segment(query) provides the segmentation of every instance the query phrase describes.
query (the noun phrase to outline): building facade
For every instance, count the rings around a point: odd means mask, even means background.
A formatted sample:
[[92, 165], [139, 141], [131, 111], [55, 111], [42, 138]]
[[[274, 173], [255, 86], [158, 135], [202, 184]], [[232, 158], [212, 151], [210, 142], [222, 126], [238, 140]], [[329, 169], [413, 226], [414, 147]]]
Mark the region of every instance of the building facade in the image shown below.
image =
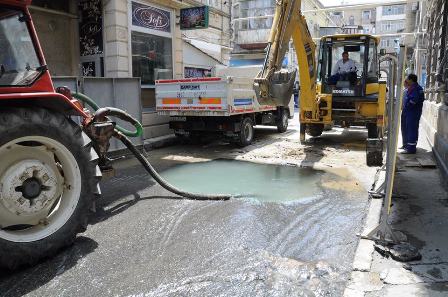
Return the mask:
[[[265, 49], [267, 45], [276, 5], [276, 0], [234, 0], [232, 6], [232, 27], [233, 31], [232, 42], [233, 47], [231, 64], [235, 66], [253, 64], [262, 64], [265, 56]], [[302, 11], [306, 17], [308, 26], [313, 37], [319, 37], [319, 27], [327, 24], [328, 18], [327, 13], [319, 11], [324, 7], [319, 0], [304, 0], [302, 3]], [[288, 56], [285, 60], [285, 65], [296, 68], [295, 55], [291, 46]]]
[[424, 103], [421, 125], [432, 147], [440, 168], [444, 175], [443, 181], [447, 186], [448, 168], [448, 3], [444, 0], [420, 1], [425, 2], [426, 6], [421, 6], [426, 8], [425, 17], [421, 17], [424, 35], [422, 47], [414, 56], [415, 69], [417, 70], [426, 66], [427, 79], [425, 86], [426, 99]]
[[351, 5], [343, 7], [325, 7], [329, 12], [332, 22], [344, 33], [349, 34], [360, 33], [377, 35], [381, 37], [380, 48], [386, 50], [389, 54], [397, 51], [400, 43], [404, 43], [412, 50], [415, 46], [415, 36], [410, 35], [409, 33], [415, 32], [415, 28], [418, 22], [419, 13], [421, 5], [418, 1], [404, 0], [402, 1], [394, 1], [389, 5], [368, 4], [362, 5]]
[[409, 33], [415, 32], [415, 28], [419, 11], [421, 6], [418, 1], [407, 1], [407, 3], [383, 6], [377, 7], [377, 18], [376, 20], [377, 34], [382, 35], [381, 47], [387, 50], [385, 52], [396, 52], [400, 43], [407, 45], [412, 50], [415, 46], [415, 37]]
[[[141, 81], [141, 102], [143, 109], [143, 119], [145, 139], [170, 133], [166, 117], [159, 117], [155, 111], [155, 80], [162, 79], [182, 78], [186, 76], [197, 75], [206, 76], [213, 72], [214, 64], [226, 63], [230, 50], [230, 1], [220, 0], [185, 1], [165, 0], [70, 0], [66, 1], [48, 0], [35, 0], [30, 8], [47, 61], [48, 66], [53, 76], [65, 76], [80, 77], [87, 76], [116, 78], [139, 77]], [[209, 4], [208, 29], [180, 30], [180, 12], [182, 8], [200, 7]], [[184, 55], [184, 48], [192, 54]], [[198, 55], [202, 55], [203, 59], [197, 59]], [[194, 61], [189, 61], [190, 57], [194, 57]]]

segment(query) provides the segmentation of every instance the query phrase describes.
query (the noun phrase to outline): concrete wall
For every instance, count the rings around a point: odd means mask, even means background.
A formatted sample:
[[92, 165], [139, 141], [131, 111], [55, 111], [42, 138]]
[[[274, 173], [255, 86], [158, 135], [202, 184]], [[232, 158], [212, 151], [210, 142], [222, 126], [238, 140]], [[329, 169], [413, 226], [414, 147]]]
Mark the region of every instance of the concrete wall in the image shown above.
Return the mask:
[[421, 126], [425, 132], [426, 136], [431, 144], [438, 162], [444, 173], [448, 178], [448, 106], [442, 103], [437, 103], [433, 101], [425, 101], [424, 106], [421, 122]]

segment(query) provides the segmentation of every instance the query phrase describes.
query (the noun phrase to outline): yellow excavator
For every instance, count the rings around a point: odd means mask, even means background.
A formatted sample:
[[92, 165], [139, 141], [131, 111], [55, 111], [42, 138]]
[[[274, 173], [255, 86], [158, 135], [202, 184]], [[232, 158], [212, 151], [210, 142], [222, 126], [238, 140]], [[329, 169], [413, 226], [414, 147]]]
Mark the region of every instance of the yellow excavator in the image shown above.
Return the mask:
[[[297, 55], [300, 81], [300, 140], [305, 142], [305, 134], [315, 137], [320, 136], [323, 132], [325, 125], [334, 125], [343, 127], [358, 126], [365, 126], [368, 131], [368, 147], [373, 148], [367, 155], [367, 166], [382, 166], [382, 147], [381, 142], [385, 118], [386, 94], [386, 81], [381, 81], [379, 74], [379, 60], [377, 52], [379, 38], [366, 34], [345, 34], [326, 36], [320, 39], [318, 59], [316, 59], [316, 46], [308, 29], [306, 20], [301, 11], [301, 0], [277, 0], [273, 23], [269, 39], [265, 61], [262, 69], [254, 80], [254, 87], [258, 101], [262, 104], [268, 105], [287, 106], [293, 91], [293, 87], [297, 74], [295, 70], [282, 69], [282, 61], [288, 49], [291, 38]], [[348, 56], [352, 67], [348, 68], [345, 63]], [[342, 59], [343, 54], [347, 56]]]

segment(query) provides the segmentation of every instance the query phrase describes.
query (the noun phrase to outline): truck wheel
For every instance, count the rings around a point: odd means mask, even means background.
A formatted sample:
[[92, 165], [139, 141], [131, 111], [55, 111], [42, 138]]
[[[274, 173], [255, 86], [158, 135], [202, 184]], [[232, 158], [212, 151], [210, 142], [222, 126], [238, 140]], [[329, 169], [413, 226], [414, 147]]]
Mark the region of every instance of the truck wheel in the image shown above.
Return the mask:
[[378, 138], [379, 134], [377, 125], [373, 123], [370, 123], [366, 125], [366, 126], [368, 130], [368, 138]]
[[313, 137], [317, 137], [323, 134], [324, 125], [322, 124], [307, 124], [306, 127], [306, 133], [311, 136]]
[[238, 144], [240, 147], [244, 147], [251, 144], [253, 140], [254, 134], [254, 127], [252, 119], [248, 117], [245, 117], [241, 123], [241, 128], [239, 133], [238, 134]]
[[62, 115], [43, 109], [16, 108], [4, 110], [0, 113], [0, 200], [0, 268], [16, 269], [21, 266], [34, 264], [43, 258], [54, 255], [59, 249], [74, 242], [76, 235], [86, 229], [89, 211], [93, 209], [95, 196], [100, 194], [99, 183], [101, 176], [97, 163], [98, 157], [91, 145], [91, 141], [74, 122]]
[[287, 131], [288, 127], [289, 114], [288, 111], [283, 108], [282, 108], [278, 110], [278, 113], [277, 118], [278, 116], [277, 125], [277, 130], [279, 133], [283, 133]]

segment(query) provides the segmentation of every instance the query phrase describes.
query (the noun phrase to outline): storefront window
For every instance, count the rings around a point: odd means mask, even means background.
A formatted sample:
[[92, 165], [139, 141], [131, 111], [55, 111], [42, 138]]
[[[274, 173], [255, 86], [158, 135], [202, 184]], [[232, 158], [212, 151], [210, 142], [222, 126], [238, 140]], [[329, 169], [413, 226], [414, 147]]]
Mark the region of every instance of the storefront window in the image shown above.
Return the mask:
[[154, 85], [156, 80], [163, 79], [173, 79], [172, 47], [172, 42], [171, 38], [164, 37], [138, 32], [132, 32], [132, 61], [133, 77], [141, 77], [141, 85]]

